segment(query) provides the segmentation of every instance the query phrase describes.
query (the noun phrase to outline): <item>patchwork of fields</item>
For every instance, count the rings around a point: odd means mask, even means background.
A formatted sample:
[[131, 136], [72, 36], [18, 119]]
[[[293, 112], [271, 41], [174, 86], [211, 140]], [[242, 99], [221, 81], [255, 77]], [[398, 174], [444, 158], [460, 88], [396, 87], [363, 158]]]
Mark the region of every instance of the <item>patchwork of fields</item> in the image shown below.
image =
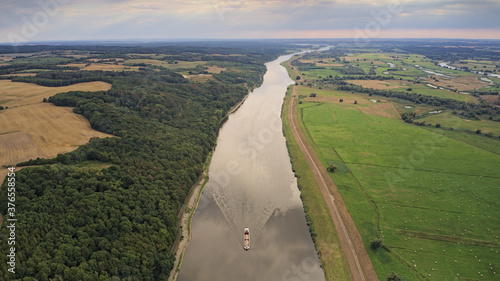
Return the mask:
[[[500, 247], [498, 240], [500, 220], [492, 210], [500, 209], [500, 178], [497, 173], [500, 160], [500, 143], [493, 152], [482, 148], [480, 135], [466, 143], [414, 125], [406, 124], [400, 120], [381, 116], [362, 109], [364, 107], [376, 107], [378, 104], [362, 101], [359, 96], [343, 93], [336, 94], [344, 97], [344, 102], [312, 102], [313, 98], [303, 99], [299, 107], [303, 130], [307, 132], [310, 141], [325, 167], [332, 165], [338, 166], [337, 172], [331, 174], [349, 209], [367, 246], [376, 238], [382, 238], [387, 249], [368, 250], [381, 280], [394, 269], [406, 280], [430, 278], [434, 280], [446, 280], [453, 276], [474, 279], [492, 280], [497, 273]], [[345, 102], [350, 99], [357, 99], [360, 103]], [[321, 98], [324, 92], [316, 91]]]

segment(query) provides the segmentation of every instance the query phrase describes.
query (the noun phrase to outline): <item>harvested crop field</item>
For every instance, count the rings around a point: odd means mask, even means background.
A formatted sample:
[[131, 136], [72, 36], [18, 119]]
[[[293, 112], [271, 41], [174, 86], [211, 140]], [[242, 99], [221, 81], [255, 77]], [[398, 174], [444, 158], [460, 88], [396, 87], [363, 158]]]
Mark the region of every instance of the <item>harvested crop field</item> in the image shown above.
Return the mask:
[[183, 77], [192, 81], [196, 82], [200, 82], [202, 83], [207, 81], [213, 78], [213, 75], [209, 74], [199, 74], [197, 75], [183, 75]]
[[137, 66], [126, 66], [121, 63], [117, 64], [111, 63], [96, 63], [94, 62], [87, 66], [87, 64], [83, 63], [77, 63], [62, 65], [59, 66], [79, 67], [81, 70], [92, 71], [98, 70], [103, 71], [136, 71], [140, 68]]
[[347, 80], [346, 82], [362, 86], [366, 88], [370, 88], [382, 90], [389, 89], [395, 89], [404, 86], [400, 81], [392, 80], [386, 80], [382, 81], [374, 80]]
[[218, 74], [222, 72], [222, 71], [226, 71], [227, 69], [222, 67], [214, 66], [205, 66], [209, 68], [206, 70], [210, 73], [213, 73]]
[[494, 103], [498, 101], [500, 101], [499, 95], [484, 95], [480, 97], [490, 103]]
[[21, 77], [26, 76], [35, 76], [38, 74], [36, 73], [17, 73], [13, 74], [9, 74], [1, 75], [0, 76], [17, 76]]
[[111, 84], [104, 82], [97, 81], [95, 82], [89, 82], [60, 87], [48, 87], [36, 85], [37, 84], [18, 82], [13, 82], [9, 80], [0, 80], [0, 105], [3, 106], [13, 107], [30, 104], [41, 103], [43, 99], [59, 93], [71, 91], [106, 91], [111, 88]]
[[[40, 104], [27, 105], [14, 108], [10, 108], [0, 113], [0, 165], [12, 165], [38, 157], [42, 158], [51, 158], [57, 156], [57, 154], [69, 152], [86, 143], [93, 137], [114, 137], [111, 135], [102, 133], [92, 129], [87, 119], [80, 115], [73, 113], [73, 109], [69, 107], [59, 107], [49, 103], [38, 103]], [[3, 169], [1, 170], [0, 176], [5, 176]]]
[[[430, 79], [425, 79], [424, 82], [433, 84], [437, 86], [454, 89], [456, 89], [459, 91], [469, 91], [479, 89], [490, 85], [490, 83], [479, 80], [476, 76], [462, 76], [454, 78], [445, 78], [437, 76], [432, 76], [432, 78]], [[440, 80], [438, 81], [432, 79], [433, 78]]]
[[384, 117], [396, 119], [400, 119], [400, 117], [398, 113], [392, 104], [387, 102], [382, 103], [378, 102], [374, 104], [366, 107], [358, 107], [358, 108], [363, 114], [367, 114], [376, 115]]

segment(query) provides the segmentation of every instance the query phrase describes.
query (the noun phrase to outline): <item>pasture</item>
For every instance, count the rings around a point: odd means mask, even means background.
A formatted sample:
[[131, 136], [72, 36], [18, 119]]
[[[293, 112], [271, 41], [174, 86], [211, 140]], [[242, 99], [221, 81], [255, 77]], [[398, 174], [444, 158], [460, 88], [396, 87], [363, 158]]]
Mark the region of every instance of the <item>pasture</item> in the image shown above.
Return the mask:
[[452, 114], [449, 112], [442, 112], [444, 113], [430, 115], [424, 118], [418, 119], [418, 121], [424, 121], [427, 123], [436, 124], [438, 123], [445, 127], [449, 128], [452, 127], [459, 131], [462, 130], [475, 131], [480, 129], [482, 134], [492, 132], [497, 138], [500, 134], [500, 127], [498, 122], [487, 120], [474, 120], [464, 119]]
[[[389, 118], [361, 110], [361, 107], [378, 106], [374, 103], [355, 104], [348, 102], [329, 102], [326, 98], [337, 95], [347, 96], [351, 94], [330, 92], [319, 102], [310, 102], [313, 98], [303, 98], [298, 113], [304, 130], [325, 167], [333, 164], [339, 168], [331, 175], [341, 193], [359, 229], [380, 279], [384, 280], [393, 269], [406, 280], [455, 280], [494, 280], [500, 267], [499, 240], [500, 218], [494, 214], [500, 207], [500, 177], [498, 173], [500, 155], [491, 151], [500, 148], [500, 142], [488, 142], [489, 150], [479, 144], [485, 138], [468, 134], [468, 143], [453, 137], [445, 131], [407, 124], [395, 118]], [[370, 241], [380, 237], [389, 251], [383, 248], [375, 250], [370, 248]], [[324, 92], [315, 90], [320, 101]]]

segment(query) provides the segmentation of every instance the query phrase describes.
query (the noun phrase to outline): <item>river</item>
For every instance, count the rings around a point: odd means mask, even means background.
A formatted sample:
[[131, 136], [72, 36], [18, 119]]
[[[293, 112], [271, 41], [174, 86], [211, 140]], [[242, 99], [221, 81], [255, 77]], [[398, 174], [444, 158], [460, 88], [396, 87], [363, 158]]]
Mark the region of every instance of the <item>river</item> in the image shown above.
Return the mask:
[[[286, 55], [266, 64], [267, 69], [262, 86], [254, 90], [238, 110], [230, 116], [220, 131], [209, 169], [209, 180], [200, 199], [200, 203], [192, 221], [192, 240], [184, 255], [181, 269], [177, 281], [228, 280], [325, 280], [306, 222], [297, 182], [292, 169], [285, 139], [282, 132], [281, 109], [287, 87], [293, 83], [280, 63], [289, 59], [292, 55]], [[249, 226], [251, 246], [249, 251], [243, 250], [243, 229]]]

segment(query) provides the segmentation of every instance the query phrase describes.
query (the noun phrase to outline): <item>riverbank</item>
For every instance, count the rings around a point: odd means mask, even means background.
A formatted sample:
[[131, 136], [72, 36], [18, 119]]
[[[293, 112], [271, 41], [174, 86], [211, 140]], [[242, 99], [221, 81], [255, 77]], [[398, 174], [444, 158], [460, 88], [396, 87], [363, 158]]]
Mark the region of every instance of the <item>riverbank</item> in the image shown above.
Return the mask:
[[[189, 194], [183, 206], [180, 211], [180, 218], [178, 228], [178, 233], [176, 241], [172, 250], [175, 254], [175, 260], [174, 265], [168, 279], [170, 281], [174, 281], [176, 280], [181, 267], [184, 254], [191, 240], [191, 221], [197, 208], [205, 186], [208, 181], [209, 177], [208, 175], [212, 154], [216, 147], [214, 147], [205, 164], [205, 170], [191, 189]], [[227, 120], [229, 116], [237, 110], [238, 110], [248, 97], [251, 91], [240, 100], [240, 102], [232, 107], [221, 121], [219, 126], [219, 130]]]
[[[169, 277], [168, 281], [175, 281], [180, 270], [182, 263], [182, 259], [185, 252], [191, 240], [191, 221], [194, 214], [198, 206], [203, 189], [205, 185], [208, 180], [208, 167], [200, 177], [199, 181], [195, 184], [190, 193], [189, 197], [187, 199], [183, 209], [179, 224], [179, 241], [175, 249], [175, 260], [174, 265]], [[207, 161], [208, 163], [211, 161]]]

